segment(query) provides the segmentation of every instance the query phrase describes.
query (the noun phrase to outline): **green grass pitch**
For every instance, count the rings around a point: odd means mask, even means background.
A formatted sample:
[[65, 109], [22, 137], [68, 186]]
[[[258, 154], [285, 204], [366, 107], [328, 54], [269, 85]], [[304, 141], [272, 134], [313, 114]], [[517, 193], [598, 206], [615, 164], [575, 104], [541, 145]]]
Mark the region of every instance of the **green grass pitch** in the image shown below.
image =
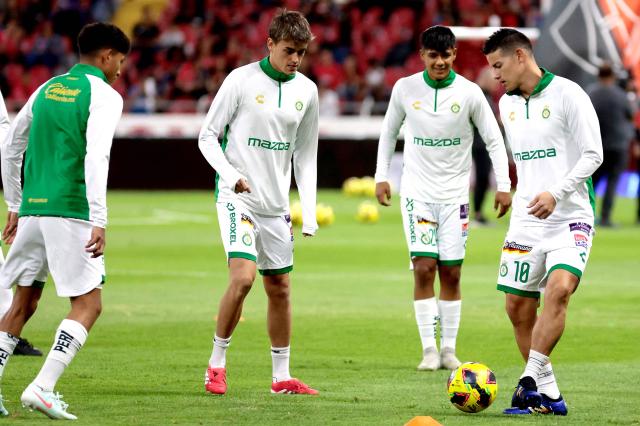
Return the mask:
[[[495, 289], [499, 255], [508, 220], [504, 219], [489, 228], [471, 228], [462, 276], [463, 308], [457, 353], [462, 360], [484, 362], [496, 372], [499, 388], [497, 400], [487, 411], [473, 415], [458, 412], [448, 401], [446, 391], [447, 372], [416, 372], [421, 353], [412, 304], [412, 282], [396, 196], [391, 208], [383, 209], [379, 224], [361, 225], [353, 218], [360, 199], [347, 198], [335, 191], [320, 191], [319, 200], [334, 207], [336, 222], [313, 237], [303, 239], [297, 229], [293, 292], [292, 374], [320, 390], [319, 397], [270, 395], [271, 362], [265, 321], [267, 301], [259, 279], [245, 302], [243, 316], [228, 352], [229, 390], [223, 398], [204, 394], [203, 376], [210, 353], [218, 302], [228, 279], [217, 223], [212, 192], [111, 192], [106, 262], [108, 278], [104, 291], [104, 311], [83, 349], [56, 387], [79, 418], [78, 424], [190, 424], [297, 424], [402, 425], [416, 415], [431, 416], [444, 425], [547, 424], [577, 425], [640, 424], [639, 348], [638, 343], [640, 292], [638, 287], [640, 227], [633, 225], [633, 200], [619, 199], [615, 210], [620, 229], [598, 229], [585, 277], [570, 305], [566, 333], [552, 355], [556, 376], [571, 413], [565, 418], [533, 417], [509, 418], [500, 413], [509, 404], [512, 390], [523, 368], [504, 309], [504, 295]], [[42, 358], [12, 357], [0, 386], [11, 416], [0, 421], [13, 424], [44, 424], [48, 419], [20, 408], [19, 395], [42, 365]], [[22, 334], [48, 352], [55, 328], [68, 309], [68, 300], [57, 298], [49, 281], [39, 309]]]

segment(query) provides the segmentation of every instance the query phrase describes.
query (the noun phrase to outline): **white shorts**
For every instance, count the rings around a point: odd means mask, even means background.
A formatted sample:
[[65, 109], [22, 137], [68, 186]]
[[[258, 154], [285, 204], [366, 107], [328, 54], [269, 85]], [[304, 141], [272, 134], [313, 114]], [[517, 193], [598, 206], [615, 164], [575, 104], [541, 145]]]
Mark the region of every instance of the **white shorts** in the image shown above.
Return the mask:
[[511, 226], [508, 232], [504, 243], [498, 275], [498, 290], [526, 297], [538, 298], [546, 285], [548, 276], [553, 270], [560, 269], [566, 270], [581, 278], [586, 266], [595, 232], [593, 226], [588, 223], [577, 221], [560, 225], [548, 226]]
[[243, 258], [255, 261], [261, 275], [274, 275], [288, 273], [293, 269], [293, 232], [291, 220], [289, 215], [275, 216], [265, 216], [250, 211], [245, 204], [238, 200], [217, 202], [218, 219], [223, 243], [228, 260], [232, 258]]
[[19, 218], [16, 237], [8, 252], [5, 263], [0, 270], [0, 288], [10, 288], [14, 285], [42, 287], [50, 271], [52, 275], [57, 293], [61, 297], [74, 297], [86, 294], [104, 283], [105, 275], [104, 257], [93, 258], [84, 249], [91, 237], [92, 225], [85, 220], [57, 217], [26, 216]]
[[401, 209], [405, 235], [409, 249], [411, 258], [418, 257], [429, 257], [437, 259], [440, 265], [462, 265], [465, 256], [469, 219], [469, 204], [447, 204], [427, 203], [401, 196]]

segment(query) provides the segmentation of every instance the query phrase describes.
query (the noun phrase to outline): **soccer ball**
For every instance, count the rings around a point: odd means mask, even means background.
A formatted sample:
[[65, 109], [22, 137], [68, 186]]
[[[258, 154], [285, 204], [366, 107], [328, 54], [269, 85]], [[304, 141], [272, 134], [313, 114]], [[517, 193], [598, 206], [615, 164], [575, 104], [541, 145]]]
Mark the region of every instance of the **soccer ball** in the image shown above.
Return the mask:
[[319, 226], [324, 226], [331, 225], [335, 220], [335, 215], [332, 207], [321, 203], [316, 206], [316, 219]]
[[373, 203], [369, 201], [364, 201], [359, 205], [357, 213], [356, 218], [359, 222], [366, 223], [376, 223], [379, 219], [379, 214], [377, 206]]
[[299, 201], [294, 201], [290, 206], [290, 215], [292, 223], [295, 226], [300, 226], [302, 223], [302, 209], [301, 205]]
[[482, 411], [491, 405], [496, 398], [498, 387], [495, 375], [488, 367], [482, 364], [473, 362], [467, 362], [459, 366], [456, 370], [452, 372], [448, 380], [448, 388], [449, 398], [452, 404], [457, 408], [462, 411], [470, 413], [476, 413]]

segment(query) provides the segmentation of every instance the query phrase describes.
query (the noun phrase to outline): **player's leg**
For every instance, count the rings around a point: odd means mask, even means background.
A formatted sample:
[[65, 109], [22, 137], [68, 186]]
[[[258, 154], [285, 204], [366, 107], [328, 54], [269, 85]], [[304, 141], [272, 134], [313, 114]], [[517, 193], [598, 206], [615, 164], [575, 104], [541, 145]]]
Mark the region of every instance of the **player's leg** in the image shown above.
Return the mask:
[[299, 380], [291, 377], [289, 368], [291, 348], [290, 349], [291, 330], [290, 273], [293, 269], [293, 232], [289, 216], [276, 217], [256, 216], [260, 232], [257, 244], [259, 273], [263, 276], [263, 283], [268, 300], [267, 319], [267, 327], [271, 345], [272, 369], [272, 377], [271, 392], [283, 394], [306, 394], [315, 395], [319, 392]]
[[422, 359], [416, 369], [421, 370], [437, 370], [440, 366], [440, 358], [435, 338], [438, 313], [438, 308], [434, 290], [434, 283], [437, 270], [438, 249], [437, 230], [438, 225], [430, 205], [408, 198], [403, 197], [401, 201], [401, 210], [405, 235], [410, 254], [414, 280], [414, 311], [422, 348]]
[[243, 303], [252, 286], [256, 276], [256, 232], [255, 220], [242, 203], [238, 202], [219, 202], [217, 207], [221, 236], [227, 255], [229, 270], [229, 280], [227, 288], [219, 303], [216, 330], [213, 341], [213, 346], [207, 369], [205, 373], [205, 390], [210, 393], [220, 395], [224, 394], [227, 389], [226, 374], [226, 353], [231, 341], [231, 337], [240, 319]]
[[612, 226], [611, 215], [619, 179], [626, 166], [626, 152], [613, 150], [606, 151], [609, 163], [606, 170], [607, 176], [607, 184], [602, 203], [600, 226]]
[[22, 392], [21, 401], [25, 406], [39, 411], [53, 419], [77, 419], [74, 415], [67, 412], [68, 406], [54, 390], [58, 381], [86, 341], [89, 332], [102, 311], [101, 289], [105, 279], [104, 257], [93, 258], [84, 248], [91, 236], [92, 226], [88, 221], [55, 217], [40, 217], [40, 225], [45, 243], [48, 266], [55, 284], [58, 296], [70, 298], [71, 310], [57, 328], [52, 346], [39, 373], [31, 384]]
[[461, 291], [460, 282], [462, 265], [465, 255], [469, 221], [469, 204], [456, 205], [438, 205], [438, 225], [437, 233], [439, 254], [438, 271], [440, 282], [440, 291], [438, 305], [441, 344], [440, 349], [441, 366], [446, 369], [454, 370], [461, 364], [456, 355], [456, 343], [461, 317]]

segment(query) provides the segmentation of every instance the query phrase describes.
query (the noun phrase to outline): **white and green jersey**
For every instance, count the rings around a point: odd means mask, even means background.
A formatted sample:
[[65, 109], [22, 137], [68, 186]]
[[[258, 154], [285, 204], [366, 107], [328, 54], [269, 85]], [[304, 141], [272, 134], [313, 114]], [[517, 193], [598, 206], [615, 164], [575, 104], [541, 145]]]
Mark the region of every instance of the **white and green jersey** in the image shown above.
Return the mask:
[[[94, 66], [78, 63], [70, 69], [68, 73], [52, 78], [41, 86], [33, 93], [12, 124], [9, 135], [2, 144], [1, 163], [5, 198], [9, 211], [19, 212], [19, 216], [51, 216], [89, 220], [93, 226], [105, 227], [107, 222], [106, 189], [110, 151], [116, 127], [122, 113], [123, 103], [122, 97], [109, 85], [103, 72]], [[21, 170], [24, 153], [24, 188], [21, 184]]]
[[401, 126], [404, 122], [404, 165], [400, 192], [401, 196], [429, 203], [456, 204], [469, 203], [469, 176], [472, 162], [471, 153], [475, 126], [485, 142], [494, 167], [498, 191], [510, 192], [510, 184], [506, 149], [500, 130], [492, 111], [481, 89], [474, 83], [451, 71], [446, 79], [438, 81], [432, 80], [425, 71], [399, 80], [394, 86], [388, 108], [383, 123], [379, 143], [375, 181], [380, 182], [387, 181], [389, 167]]
[[[278, 72], [271, 66], [268, 58], [237, 68], [227, 76], [213, 101], [199, 135], [199, 146], [204, 156], [217, 173], [216, 182], [216, 192], [219, 201], [239, 199], [254, 212], [275, 217], [289, 212], [289, 191], [291, 183], [291, 166], [292, 162], [303, 211], [303, 232], [313, 234], [317, 229], [315, 214], [316, 193], [318, 129], [318, 94], [316, 84], [300, 73], [289, 75]], [[235, 194], [234, 187], [240, 178], [247, 179], [252, 193]], [[222, 136], [222, 146], [217, 140]]]
[[[510, 145], [517, 169], [518, 181], [513, 201], [512, 223], [545, 224], [557, 224], [575, 220], [593, 222], [595, 201], [591, 177], [602, 161], [602, 146], [597, 115], [587, 94], [574, 82], [543, 70], [542, 78], [527, 100], [517, 92], [509, 92], [501, 98], [499, 106], [507, 140]], [[550, 192], [557, 202], [554, 212], [546, 219], [540, 219], [528, 214], [528, 205], [535, 196], [544, 191]]]
[[9, 132], [10, 127], [10, 123], [8, 114], [4, 100], [2, 95], [0, 92], [0, 142], [4, 141], [4, 140]]

